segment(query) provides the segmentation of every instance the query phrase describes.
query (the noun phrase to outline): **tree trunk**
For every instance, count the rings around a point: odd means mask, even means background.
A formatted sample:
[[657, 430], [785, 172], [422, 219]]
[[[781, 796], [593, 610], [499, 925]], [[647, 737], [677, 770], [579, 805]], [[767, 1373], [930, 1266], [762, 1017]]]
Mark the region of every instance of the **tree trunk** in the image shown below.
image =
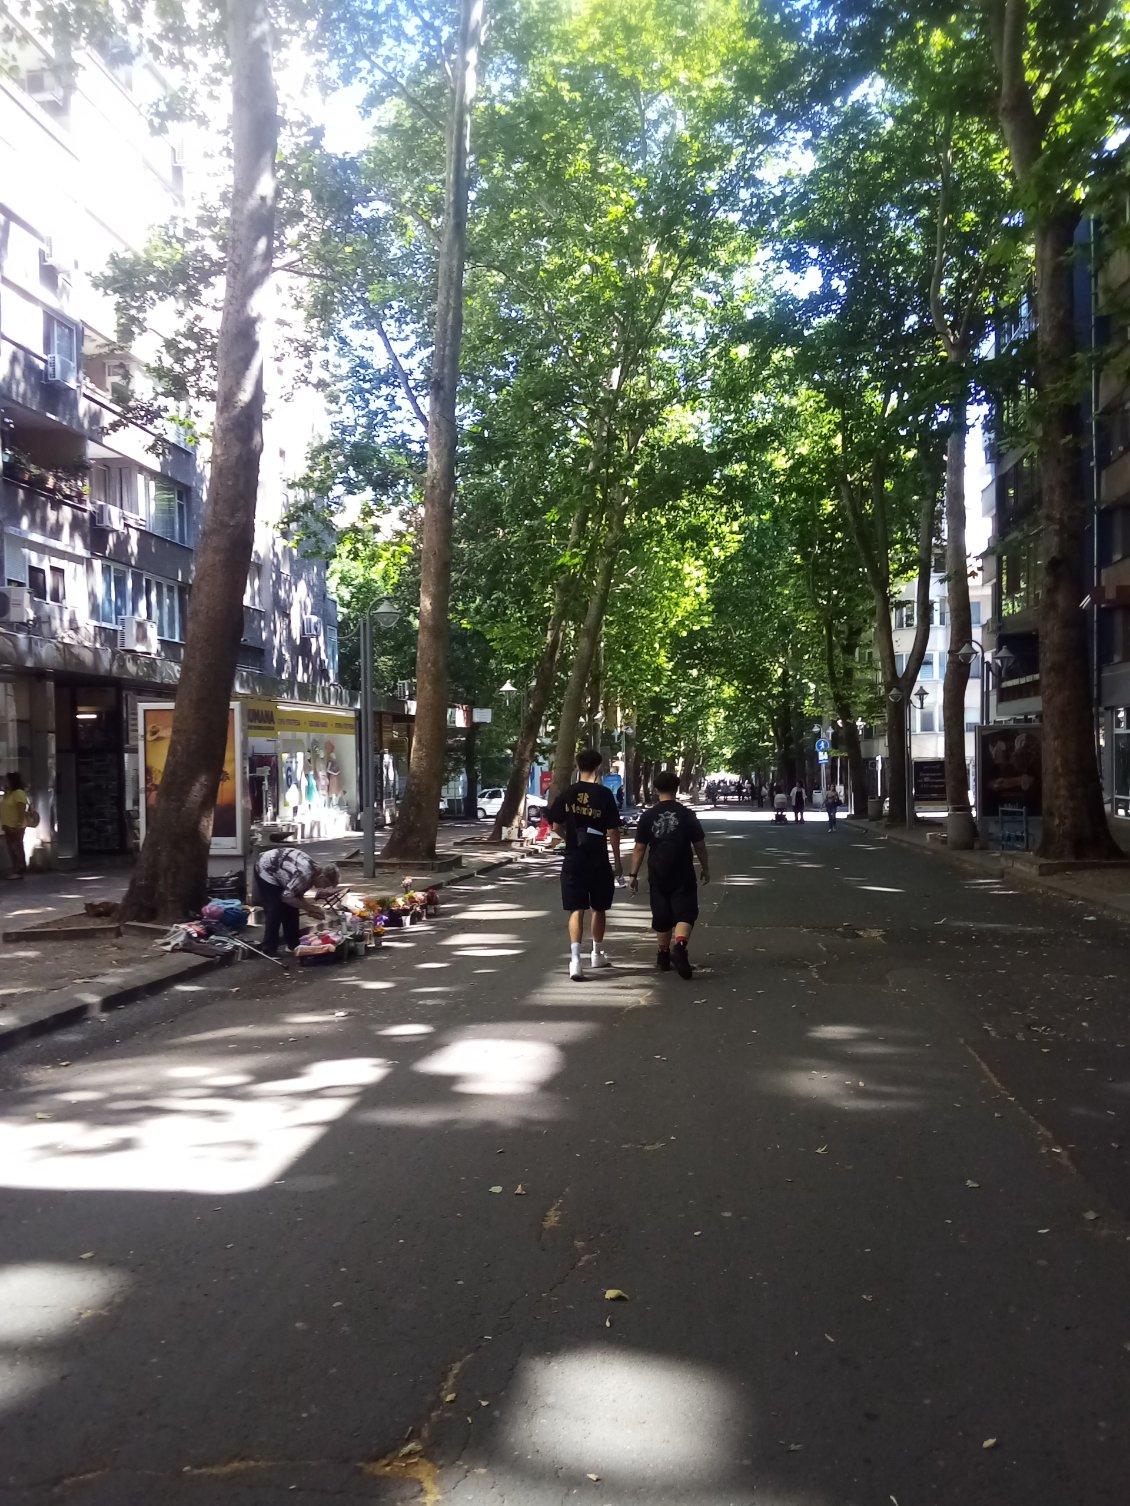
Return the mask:
[[857, 636], [853, 631], [843, 649], [842, 662], [837, 653], [836, 624], [826, 617], [824, 624], [827, 671], [833, 705], [842, 728], [847, 748], [853, 815], [865, 817], [867, 809], [866, 779], [852, 695], [854, 676], [849, 670], [858, 642]]
[[383, 857], [428, 859], [435, 857], [438, 810], [446, 754], [452, 521], [457, 445], [456, 407], [464, 306], [463, 289], [468, 210], [470, 110], [474, 94], [483, 21], [483, 0], [461, 0], [458, 54], [449, 126], [443, 235], [439, 260], [435, 333], [429, 396], [428, 458], [425, 482], [416, 681], [417, 695], [415, 733], [405, 791], [391, 835], [383, 850]]
[[574, 766], [577, 734], [585, 692], [602, 631], [605, 612], [622, 543], [628, 502], [626, 495], [616, 501], [597, 563], [593, 585], [585, 618], [576, 639], [573, 662], [563, 700], [556, 746], [550, 798], [554, 798], [568, 787]]
[[[513, 824], [527, 791], [538, 735], [552, 691], [557, 668], [564, 623], [575, 585], [575, 576], [564, 570], [555, 583], [552, 609], [526, 715], [515, 746], [512, 767], [502, 805], [495, 818], [488, 841], [496, 844], [501, 842], [503, 830]], [[589, 504], [585, 503], [577, 509], [571, 525], [566, 553], [572, 557], [581, 543], [589, 514]]]
[[227, 27], [231, 61], [233, 185], [225, 292], [218, 347], [217, 400], [209, 485], [198, 549], [185, 647], [176, 699], [176, 714], [165, 768], [139, 859], [122, 906], [124, 919], [170, 922], [182, 919], [204, 901], [213, 817], [227, 744], [230, 697], [243, 630], [243, 602], [252, 553], [262, 440], [263, 402], [262, 301], [271, 277], [277, 190], [275, 172], [279, 125], [273, 76], [271, 24], [266, 0], [228, 0]]
[[1034, 229], [1037, 333], [1037, 384], [1041, 405], [1037, 449], [1041, 481], [1042, 588], [1038, 611], [1040, 680], [1043, 729], [1043, 821], [1039, 856], [1059, 860], [1107, 859], [1122, 856], [1108, 826], [1094, 741], [1093, 714], [1084, 614], [1080, 608], [1083, 513], [1077, 473], [1081, 450], [1074, 366], [1075, 349], [1071, 262], [1078, 211], [1069, 199], [1040, 202], [1052, 187], [1054, 169], [1041, 181], [1050, 150], [1033, 89], [1041, 81], [1032, 71], [1029, 49], [1030, 17], [1026, 0], [992, 0], [988, 7], [989, 34], [1000, 81], [998, 114], [1018, 185], [1027, 197], [1026, 220]]
[[965, 456], [968, 432], [967, 396], [962, 373], [961, 386], [951, 401], [951, 425], [947, 443], [945, 506], [946, 530], [946, 575], [949, 618], [948, 655], [943, 691], [944, 758], [947, 805], [947, 844], [954, 849], [971, 849], [977, 837], [969, 801], [968, 770], [965, 749], [966, 695], [971, 666], [960, 657], [958, 651], [972, 641], [972, 630], [966, 540], [965, 485]]
[[1038, 610], [1040, 681], [1043, 729], [1043, 818], [1040, 857], [1063, 860], [1116, 858], [1122, 856], [1108, 826], [1096, 753], [1085, 616], [1081, 609], [1084, 508], [1079, 490], [1079, 458], [1082, 450], [1078, 406], [1072, 393], [1075, 350], [1072, 287], [1072, 252], [1076, 217], [1073, 211], [1049, 219], [1036, 229], [1037, 378], [1042, 407], [1038, 449], [1041, 483], [1042, 587]]

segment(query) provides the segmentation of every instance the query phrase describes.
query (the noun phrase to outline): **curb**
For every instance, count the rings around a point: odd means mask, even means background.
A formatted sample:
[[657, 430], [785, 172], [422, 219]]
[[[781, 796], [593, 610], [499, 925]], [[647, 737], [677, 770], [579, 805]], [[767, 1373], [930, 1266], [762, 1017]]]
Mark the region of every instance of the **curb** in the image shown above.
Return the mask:
[[0, 1013], [0, 1052], [28, 1039], [162, 992], [167, 988], [218, 965], [216, 959], [180, 954], [170, 954], [161, 958], [89, 980], [78, 986], [27, 998]]

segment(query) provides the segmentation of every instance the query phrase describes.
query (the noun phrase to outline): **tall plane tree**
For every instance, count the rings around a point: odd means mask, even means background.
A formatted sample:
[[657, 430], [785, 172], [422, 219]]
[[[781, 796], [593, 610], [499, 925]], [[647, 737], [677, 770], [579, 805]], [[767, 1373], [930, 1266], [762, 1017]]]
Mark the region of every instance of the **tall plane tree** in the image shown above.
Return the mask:
[[407, 782], [393, 830], [382, 854], [388, 858], [434, 857], [446, 750], [448, 682], [449, 609], [451, 586], [452, 520], [456, 478], [457, 425], [456, 412], [464, 306], [464, 270], [466, 256], [470, 158], [470, 124], [484, 24], [483, 0], [462, 0], [449, 122], [443, 228], [438, 269], [435, 333], [429, 388], [427, 469], [425, 479], [417, 663], [417, 697], [415, 733]]
[[1071, 7], [1048, 0], [988, 0], [985, 10], [999, 87], [998, 114], [1035, 250], [1036, 376], [1039, 399], [1036, 441], [1041, 486], [1042, 578], [1038, 611], [1040, 683], [1043, 711], [1043, 816], [1040, 856], [1068, 861], [1119, 856], [1107, 823], [1095, 746], [1085, 621], [1081, 610], [1084, 509], [1077, 479], [1082, 448], [1073, 291], [1075, 237], [1082, 213], [1080, 187], [1092, 178], [1096, 160], [1115, 128], [1126, 124], [1130, 58], [1123, 8], [1109, 0], [1085, 0]]
[[272, 29], [267, 0], [228, 0], [226, 19], [232, 98], [232, 195], [226, 253], [226, 284], [217, 355], [217, 398], [209, 485], [196, 558], [196, 574], [168, 757], [141, 853], [123, 904], [123, 915], [132, 919], [175, 920], [199, 905], [204, 897], [213, 817], [228, 736], [229, 698], [242, 632], [244, 594], [252, 555], [263, 426], [263, 301], [271, 277], [276, 209], [276, 163], [279, 123], [272, 64]]

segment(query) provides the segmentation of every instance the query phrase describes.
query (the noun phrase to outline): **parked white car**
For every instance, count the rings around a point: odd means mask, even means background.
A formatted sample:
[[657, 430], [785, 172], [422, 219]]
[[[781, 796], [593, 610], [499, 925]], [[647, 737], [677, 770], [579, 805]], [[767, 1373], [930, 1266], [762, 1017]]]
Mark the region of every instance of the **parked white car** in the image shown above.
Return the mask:
[[[499, 787], [491, 787], [479, 792], [477, 811], [479, 819], [492, 818], [498, 814], [503, 802], [505, 790]], [[527, 819], [539, 820], [546, 804], [540, 796], [530, 795], [527, 800]]]

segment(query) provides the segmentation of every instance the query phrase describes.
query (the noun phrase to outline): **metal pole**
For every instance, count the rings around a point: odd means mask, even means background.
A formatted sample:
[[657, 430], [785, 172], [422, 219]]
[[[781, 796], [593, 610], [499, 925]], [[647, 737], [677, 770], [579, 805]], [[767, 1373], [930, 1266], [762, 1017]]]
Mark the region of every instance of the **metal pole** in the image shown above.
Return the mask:
[[913, 794], [912, 724], [912, 696], [908, 694], [906, 700], [906, 739], [905, 764], [906, 822], [908, 829], [912, 828], [914, 819]]
[[362, 828], [362, 865], [364, 878], [371, 879], [375, 873], [375, 850], [373, 776], [374, 757], [373, 752], [374, 728], [373, 685], [372, 619], [367, 612], [360, 621], [361, 690], [361, 722], [360, 741]]

